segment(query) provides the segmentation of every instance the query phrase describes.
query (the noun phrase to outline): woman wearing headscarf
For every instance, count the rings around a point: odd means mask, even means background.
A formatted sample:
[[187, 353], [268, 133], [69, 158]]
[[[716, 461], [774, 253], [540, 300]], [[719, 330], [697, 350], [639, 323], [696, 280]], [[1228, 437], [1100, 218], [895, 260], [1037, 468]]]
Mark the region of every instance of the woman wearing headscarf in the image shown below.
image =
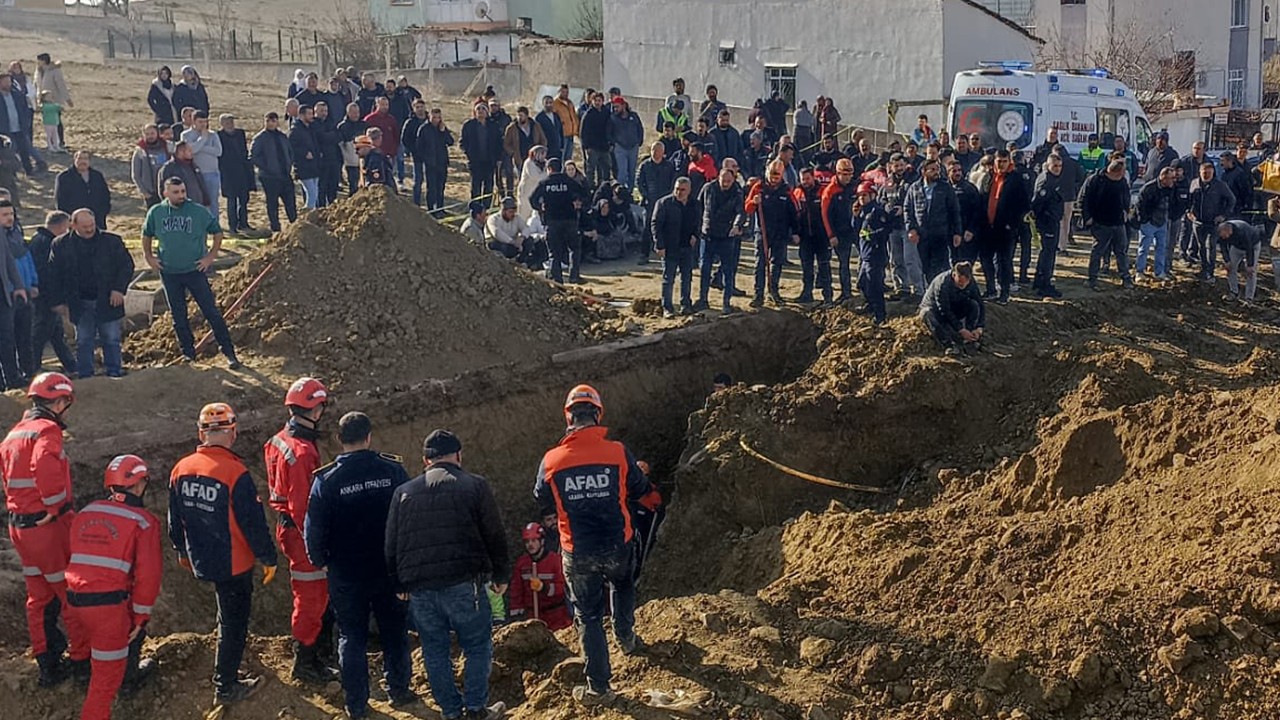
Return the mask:
[[174, 92], [176, 86], [172, 79], [171, 71], [168, 66], [161, 66], [151, 84], [148, 96], [148, 103], [153, 113], [157, 125], [162, 124], [173, 125], [177, 119], [173, 101]]
[[173, 95], [173, 106], [178, 113], [188, 107], [208, 113], [210, 105], [206, 89], [193, 66], [185, 65], [181, 70], [183, 80], [175, 88]]
[[300, 68], [295, 70], [294, 77], [287, 90], [287, 98], [293, 98], [306, 88], [306, 72]]
[[531, 197], [538, 184], [549, 175], [546, 165], [546, 147], [542, 145], [536, 145], [529, 150], [528, 155], [522, 166], [522, 172], [517, 186], [518, 206], [518, 215], [528, 223], [535, 209], [531, 206]]

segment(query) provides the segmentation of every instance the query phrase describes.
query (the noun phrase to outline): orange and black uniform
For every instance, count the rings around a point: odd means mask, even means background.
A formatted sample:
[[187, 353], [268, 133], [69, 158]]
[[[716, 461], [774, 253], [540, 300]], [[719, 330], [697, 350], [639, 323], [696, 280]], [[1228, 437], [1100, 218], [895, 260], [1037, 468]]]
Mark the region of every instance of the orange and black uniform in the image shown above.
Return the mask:
[[[9, 535], [20, 558], [27, 592], [26, 612], [33, 655], [43, 664], [56, 664], [66, 646], [66, 639], [57, 628], [60, 612], [70, 638], [70, 658], [75, 661], [88, 660], [90, 652], [87, 635], [77, 613], [66, 609], [66, 590], [65, 573], [70, 555], [69, 532], [74, 517], [69, 462], [63, 448], [63, 424], [51, 413], [36, 407], [28, 412], [0, 443], [0, 471], [3, 475], [6, 508], [9, 514]], [[51, 514], [54, 520], [36, 525]]]
[[852, 207], [856, 197], [856, 183], [841, 184], [838, 178], [828, 183], [823, 189], [821, 197], [821, 212], [825, 230], [828, 238], [838, 240], [834, 249], [838, 259], [838, 275], [840, 283], [840, 301], [847, 300], [852, 296], [853, 286], [850, 264], [857, 237], [852, 227]]
[[276, 536], [281, 550], [289, 562], [293, 606], [291, 618], [293, 638], [306, 647], [315, 645], [322, 629], [324, 615], [328, 607], [328, 587], [326, 571], [313, 565], [308, 558], [301, 527], [306, 517], [314, 472], [320, 467], [320, 457], [316, 444], [319, 433], [302, 425], [294, 418], [263, 446], [270, 505], [279, 515]]
[[203, 445], [181, 460], [172, 469], [168, 517], [170, 538], [180, 557], [189, 560], [196, 578], [214, 583], [218, 601], [219, 637], [214, 683], [221, 689], [235, 686], [247, 634], [253, 583], [251, 574], [256, 558], [266, 565], [275, 565], [277, 554], [256, 487], [241, 459], [229, 449], [212, 445]]
[[66, 572], [68, 602], [81, 617], [88, 631], [92, 663], [91, 679], [80, 720], [108, 720], [112, 704], [129, 667], [136, 669], [143, 639], [141, 631], [131, 644], [129, 637], [134, 628], [146, 627], [161, 586], [162, 563], [160, 525], [156, 518], [143, 508], [141, 498], [133, 495], [112, 495], [109, 499], [92, 502], [78, 514], [72, 524], [70, 541], [71, 557]]

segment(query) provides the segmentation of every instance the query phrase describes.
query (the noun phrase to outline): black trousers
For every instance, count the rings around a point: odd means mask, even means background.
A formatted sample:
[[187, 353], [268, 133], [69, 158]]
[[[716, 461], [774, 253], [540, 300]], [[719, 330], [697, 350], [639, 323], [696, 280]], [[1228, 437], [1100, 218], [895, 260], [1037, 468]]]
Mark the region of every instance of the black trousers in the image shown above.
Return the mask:
[[17, 354], [19, 371], [26, 377], [30, 377], [32, 373], [30, 369], [35, 365], [33, 342], [33, 317], [34, 307], [31, 302], [15, 303], [14, 312], [14, 342]]
[[930, 309], [921, 314], [921, 318], [930, 331], [935, 340], [944, 347], [951, 347], [959, 345], [962, 341], [958, 328], [953, 327], [942, 320], [934, 310]]
[[582, 237], [578, 230], [578, 220], [556, 220], [547, 222], [547, 241], [551, 259], [548, 277], [556, 282], [564, 282], [563, 268], [569, 265], [569, 280], [577, 280], [579, 276], [582, 248]]
[[74, 374], [76, 370], [76, 359], [66, 341], [62, 320], [50, 307], [38, 301], [34, 306], [32, 326], [33, 344], [33, 367], [24, 368], [29, 376], [34, 376], [39, 370], [46, 345], [51, 344], [64, 372]]
[[1013, 280], [1013, 250], [1015, 238], [1012, 231], [992, 228], [988, 230], [979, 241], [979, 257], [986, 282], [986, 294], [1008, 296]]
[[253, 589], [253, 572], [249, 571], [225, 581], [214, 583], [217, 602], [218, 640], [215, 662], [214, 685], [220, 689], [227, 689], [235, 685], [246, 645]]
[[342, 175], [342, 165], [329, 162], [323, 162], [320, 167], [319, 187], [320, 193], [320, 206], [326, 206], [337, 201]]
[[470, 199], [479, 199], [487, 201], [491, 198], [494, 190], [494, 176], [497, 164], [489, 162], [469, 162], [468, 166], [471, 179]]
[[1042, 228], [1040, 234], [1042, 247], [1036, 266], [1035, 276], [1033, 285], [1036, 289], [1047, 290], [1052, 288], [1053, 277], [1059, 245], [1058, 232], [1056, 227], [1049, 232]]
[[359, 188], [360, 176], [360, 170], [359, 166], [344, 166], [346, 182], [348, 190], [348, 195], [354, 195]]
[[426, 201], [428, 210], [439, 210], [445, 206], [445, 186], [447, 175], [447, 166], [438, 167], [429, 165], [425, 169], [426, 191]]
[[297, 203], [296, 192], [293, 181], [288, 178], [260, 178], [265, 197], [266, 207], [270, 228], [274, 233], [281, 229], [279, 218], [279, 206], [282, 200], [287, 218], [291, 223], [297, 220]]
[[0, 371], [3, 375], [3, 386], [7, 389], [21, 388], [23, 384], [23, 377], [18, 364], [18, 359], [15, 329], [15, 309], [13, 305], [0, 301]]
[[923, 236], [917, 246], [917, 251], [921, 259], [922, 271], [926, 286], [939, 274], [948, 271], [951, 245], [950, 237], [943, 235]]

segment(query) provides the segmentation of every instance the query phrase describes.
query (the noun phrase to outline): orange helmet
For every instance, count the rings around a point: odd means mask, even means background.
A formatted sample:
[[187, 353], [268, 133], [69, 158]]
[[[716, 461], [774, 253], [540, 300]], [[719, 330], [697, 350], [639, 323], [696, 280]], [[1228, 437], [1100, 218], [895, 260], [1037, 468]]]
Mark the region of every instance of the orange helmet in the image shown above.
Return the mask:
[[149, 469], [141, 458], [135, 455], [121, 455], [115, 457], [106, 468], [104, 480], [104, 487], [108, 489], [115, 488], [126, 488], [134, 486], [141, 481], [149, 479]]
[[536, 522], [530, 522], [522, 531], [522, 540], [540, 539], [539, 540], [543, 539], [544, 535], [542, 526]]
[[591, 385], [581, 384], [574, 387], [568, 394], [564, 406], [564, 410], [566, 415], [566, 419], [570, 418], [569, 411], [573, 406], [581, 404], [588, 404], [593, 406], [597, 409], [599, 417], [603, 418], [604, 408], [600, 394]]
[[230, 405], [218, 402], [205, 405], [200, 412], [198, 422], [198, 429], [202, 431], [222, 431], [235, 428], [237, 423], [237, 416]]
[[298, 407], [306, 410], [310, 410], [321, 405], [327, 404], [329, 396], [326, 386], [317, 379], [310, 377], [303, 377], [295, 381], [288, 390], [285, 399], [285, 406], [290, 407]]
[[53, 401], [61, 398], [74, 399], [74, 391], [72, 381], [66, 375], [56, 372], [46, 372], [38, 375], [32, 379], [27, 394], [29, 398], [36, 398]]

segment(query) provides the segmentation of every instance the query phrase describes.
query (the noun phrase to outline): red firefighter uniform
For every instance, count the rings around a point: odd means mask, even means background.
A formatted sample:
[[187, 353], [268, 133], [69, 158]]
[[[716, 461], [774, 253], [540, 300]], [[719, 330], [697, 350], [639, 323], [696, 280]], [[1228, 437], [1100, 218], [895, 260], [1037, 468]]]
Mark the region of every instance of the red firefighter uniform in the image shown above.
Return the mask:
[[[76, 661], [89, 659], [89, 647], [83, 626], [76, 612], [67, 610], [65, 573], [69, 556], [69, 530], [74, 517], [69, 462], [63, 450], [63, 424], [50, 412], [37, 407], [29, 411], [0, 443], [0, 463], [9, 518], [9, 535], [21, 560], [27, 592], [26, 612], [33, 655], [39, 658], [51, 650], [60, 656], [62, 639], [58, 630], [55, 600], [59, 602], [70, 642], [69, 658]], [[56, 647], [50, 648], [50, 635]]]
[[[160, 590], [162, 569], [160, 526], [156, 518], [142, 507], [142, 499], [134, 495], [114, 494], [107, 499], [91, 503], [76, 516], [71, 529], [71, 557], [66, 573], [69, 601], [85, 622], [90, 637], [92, 673], [80, 720], [105, 720], [110, 718], [112, 704], [126, 673], [130, 651], [130, 634], [147, 623]], [[137, 462], [144, 476], [147, 470], [139, 459], [125, 456]]]
[[569, 627], [572, 623], [566, 600], [566, 589], [561, 557], [557, 552], [544, 550], [542, 557], [536, 560], [527, 553], [522, 554], [515, 562], [509, 593], [509, 611], [514, 619], [541, 619], [553, 632]]
[[315, 442], [319, 435], [315, 430], [303, 426], [294, 418], [265, 444], [264, 451], [270, 506], [280, 515], [276, 533], [281, 550], [289, 560], [293, 607], [291, 621], [293, 637], [304, 645], [312, 647], [317, 641], [328, 602], [327, 574], [325, 570], [317, 568], [308, 560], [301, 524], [305, 520], [314, 472], [320, 467], [320, 456]]

